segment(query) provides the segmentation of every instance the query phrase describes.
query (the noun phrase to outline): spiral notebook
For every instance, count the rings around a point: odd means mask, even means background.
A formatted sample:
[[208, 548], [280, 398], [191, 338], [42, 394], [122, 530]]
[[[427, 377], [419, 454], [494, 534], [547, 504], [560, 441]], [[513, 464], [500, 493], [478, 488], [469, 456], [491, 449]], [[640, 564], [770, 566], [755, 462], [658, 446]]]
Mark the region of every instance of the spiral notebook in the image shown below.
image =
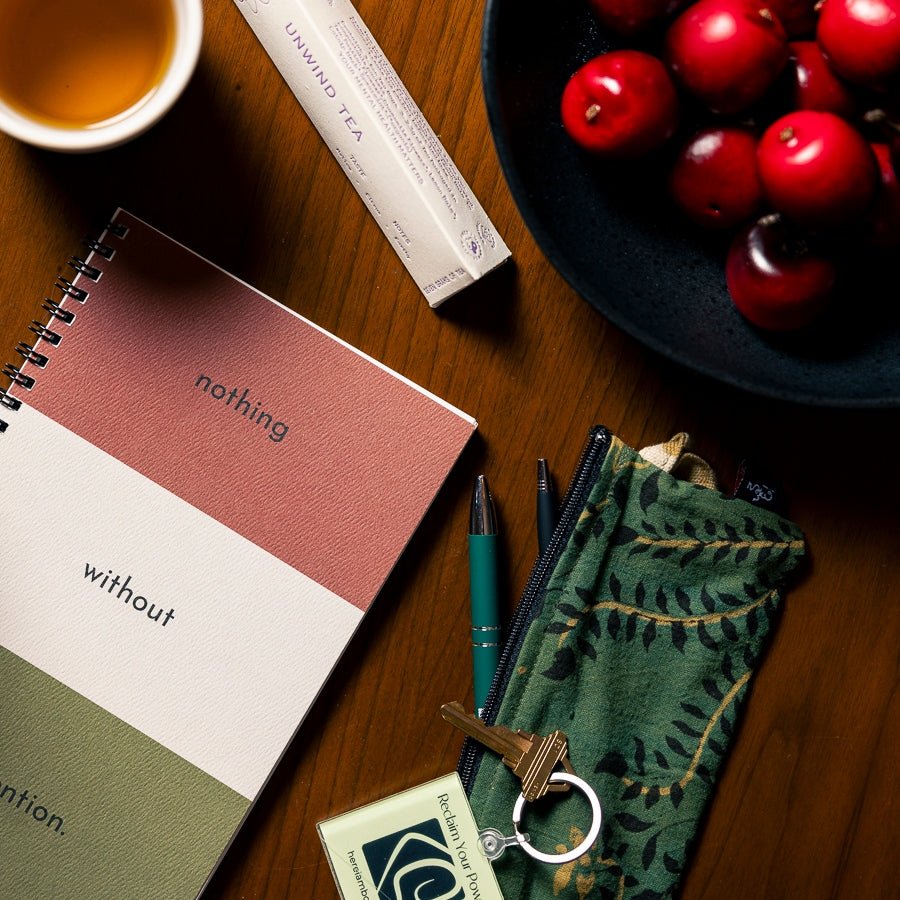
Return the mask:
[[[51, 319], [32, 324], [38, 340], [16, 347], [21, 360], [3, 370], [13, 384], [0, 395], [0, 508], [8, 527], [0, 554], [0, 682], [3, 698], [0, 738], [0, 856], [16, 863], [3, 867], [2, 897], [29, 898], [194, 898], [204, 885], [475, 427], [474, 420], [121, 210], [85, 259], [70, 260], [75, 276], [58, 280], [59, 297], [43, 304]], [[39, 522], [42, 540], [29, 537], [29, 522]]]

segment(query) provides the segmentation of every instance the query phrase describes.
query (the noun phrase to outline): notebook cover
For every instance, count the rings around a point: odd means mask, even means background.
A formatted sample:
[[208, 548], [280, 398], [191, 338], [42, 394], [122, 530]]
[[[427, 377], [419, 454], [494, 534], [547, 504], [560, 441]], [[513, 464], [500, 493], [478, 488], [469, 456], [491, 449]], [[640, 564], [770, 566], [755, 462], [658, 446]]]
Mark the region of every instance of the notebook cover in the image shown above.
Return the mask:
[[116, 251], [110, 260], [91, 255], [100, 278], [75, 281], [90, 294], [83, 305], [67, 298], [63, 305], [77, 314], [72, 324], [51, 324], [64, 337], [57, 348], [40, 341], [36, 349], [50, 358], [46, 367], [22, 366], [36, 385], [10, 391], [23, 404], [0, 437], [0, 506], [8, 520], [40, 520], [45, 541], [9, 531], [0, 551], [0, 681], [5, 695], [0, 733], [0, 849], [17, 862], [4, 876], [4, 894], [18, 898], [193, 898], [199, 893], [476, 425], [473, 420], [121, 210], [113, 221], [128, 228], [123, 238], [110, 231], [101, 239]]

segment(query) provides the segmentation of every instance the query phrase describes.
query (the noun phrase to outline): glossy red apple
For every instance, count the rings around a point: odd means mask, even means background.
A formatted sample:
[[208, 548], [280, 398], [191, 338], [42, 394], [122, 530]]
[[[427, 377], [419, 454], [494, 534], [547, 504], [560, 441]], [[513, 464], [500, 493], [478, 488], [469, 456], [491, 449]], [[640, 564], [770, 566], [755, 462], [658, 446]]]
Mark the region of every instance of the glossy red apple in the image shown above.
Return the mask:
[[816, 38], [836, 73], [853, 83], [878, 89], [895, 85], [900, 77], [900, 0], [824, 0], [820, 10]]
[[817, 42], [813, 41], [798, 41], [790, 43], [792, 74], [792, 98], [795, 109], [823, 111], [831, 112], [849, 120], [853, 118], [857, 111], [857, 101], [850, 87], [836, 76], [828, 64]]
[[675, 19], [666, 36], [665, 53], [668, 64], [679, 82], [715, 112], [732, 114], [741, 111], [760, 99], [774, 82], [787, 62], [789, 53], [785, 32], [775, 16], [760, 0], [700, 0]]
[[604, 157], [623, 158], [645, 154], [658, 147], [674, 133], [678, 120], [678, 103], [675, 88], [663, 64], [655, 57], [636, 50], [618, 50], [601, 55], [587, 62], [573, 74], [564, 89], [561, 102], [562, 123], [570, 137], [588, 151]]
[[759, 171], [765, 193], [772, 207], [794, 221], [812, 228], [827, 227], [849, 224], [867, 210], [873, 199], [878, 178], [877, 165], [870, 147], [858, 131], [840, 117], [828, 112], [797, 111], [780, 118], [767, 129], [760, 141], [758, 152]]
[[886, 248], [900, 247], [900, 184], [898, 180], [894, 161], [888, 144], [877, 143], [871, 145], [879, 166], [880, 176], [880, 183], [873, 208], [871, 242], [876, 246]]
[[757, 139], [750, 131], [737, 127], [706, 128], [693, 136], [681, 151], [673, 166], [670, 177], [670, 190], [676, 205], [695, 223], [708, 228], [721, 229], [731, 228], [751, 218], [759, 210], [763, 195], [757, 168]]
[[589, 4], [597, 20], [608, 29], [620, 35], [629, 36], [636, 34], [661, 21], [679, 5], [680, 0], [589, 0]]
[[807, 326], [818, 317], [827, 305], [833, 293], [837, 278], [837, 269], [833, 261], [811, 251], [806, 243], [793, 237], [778, 216], [770, 215], [742, 230], [734, 237], [726, 262], [726, 280], [729, 292], [736, 307], [750, 322], [765, 330], [788, 331]]

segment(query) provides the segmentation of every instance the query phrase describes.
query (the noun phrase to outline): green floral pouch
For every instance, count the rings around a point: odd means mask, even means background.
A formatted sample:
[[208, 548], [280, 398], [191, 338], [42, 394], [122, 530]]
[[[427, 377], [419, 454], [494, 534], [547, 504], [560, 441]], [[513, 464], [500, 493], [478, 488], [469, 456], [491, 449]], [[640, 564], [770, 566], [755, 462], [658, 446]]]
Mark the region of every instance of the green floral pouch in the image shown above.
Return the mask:
[[[602, 429], [594, 430], [567, 497], [553, 542], [536, 566], [510, 632], [484, 716], [487, 721], [544, 734], [559, 728], [568, 734], [570, 760], [577, 774], [591, 783], [603, 806], [603, 828], [592, 848], [575, 861], [558, 866], [543, 864], [512, 848], [494, 863], [505, 896], [513, 900], [562, 897], [574, 900], [648, 900], [672, 896], [687, 861], [690, 846], [730, 744], [751, 679], [780, 605], [782, 584], [806, 551], [800, 529], [769, 510], [672, 476]], [[510, 815], [522, 785], [498, 757], [467, 743], [459, 768], [479, 826], [511, 834]], [[562, 853], [580, 844], [588, 823], [587, 806], [576, 793], [551, 795], [527, 808], [523, 827], [543, 852]]]

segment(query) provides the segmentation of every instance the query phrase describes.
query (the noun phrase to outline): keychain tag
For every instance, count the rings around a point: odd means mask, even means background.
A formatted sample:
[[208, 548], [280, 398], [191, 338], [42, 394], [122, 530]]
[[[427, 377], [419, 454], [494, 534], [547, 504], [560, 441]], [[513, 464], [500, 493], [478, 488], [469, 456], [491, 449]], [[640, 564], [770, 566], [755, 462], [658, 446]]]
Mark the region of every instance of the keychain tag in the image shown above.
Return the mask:
[[318, 823], [317, 827], [342, 900], [439, 900], [504, 900], [490, 863], [479, 847], [479, 831], [458, 775], [453, 773], [352, 811]]

